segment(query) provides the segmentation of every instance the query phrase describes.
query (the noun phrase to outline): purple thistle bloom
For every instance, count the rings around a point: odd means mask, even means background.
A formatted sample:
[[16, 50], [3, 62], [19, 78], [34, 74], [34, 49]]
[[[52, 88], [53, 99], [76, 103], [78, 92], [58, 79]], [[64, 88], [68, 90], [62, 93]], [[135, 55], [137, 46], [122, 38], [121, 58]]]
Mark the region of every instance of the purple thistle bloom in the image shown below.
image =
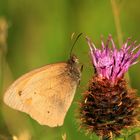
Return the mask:
[[[117, 49], [111, 36], [109, 36], [106, 44], [104, 44], [103, 40], [101, 43], [101, 49], [97, 49], [90, 39], [88, 37], [86, 38], [89, 46], [90, 48], [90, 52], [92, 60], [92, 62], [95, 68], [97, 75], [101, 77], [102, 78], [106, 78], [110, 80], [114, 83], [118, 80], [116, 79], [122, 78], [124, 74], [128, 69], [131, 66], [137, 63], [136, 59], [140, 56], [140, 44], [136, 46], [136, 44], [135, 46], [136, 41], [132, 43], [129, 46], [129, 38], [124, 45], [122, 45], [121, 49]], [[112, 48], [109, 48], [109, 44], [111, 41], [111, 44]], [[137, 48], [138, 50], [135, 54], [134, 52]]]

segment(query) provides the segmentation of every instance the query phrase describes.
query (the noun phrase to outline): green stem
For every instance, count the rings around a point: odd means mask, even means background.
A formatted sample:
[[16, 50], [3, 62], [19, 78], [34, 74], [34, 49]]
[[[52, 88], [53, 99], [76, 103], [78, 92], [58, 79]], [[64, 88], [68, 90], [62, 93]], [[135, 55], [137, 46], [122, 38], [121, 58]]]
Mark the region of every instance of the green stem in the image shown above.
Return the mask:
[[[111, 2], [112, 9], [114, 17], [114, 20], [116, 28], [117, 35], [119, 46], [120, 48], [122, 46], [123, 42], [123, 38], [121, 26], [120, 19], [120, 9], [121, 9], [117, 3], [116, 0], [110, 0]], [[130, 78], [128, 72], [126, 74], [126, 78], [129, 82], [130, 84]]]
[[118, 40], [120, 48], [123, 43], [123, 39], [121, 27], [120, 20], [120, 10], [116, 2], [116, 0], [111, 0], [112, 9], [114, 17], [114, 18], [116, 29]]
[[7, 47], [6, 49], [7, 44], [6, 43], [7, 35], [7, 31], [8, 25], [5, 19], [0, 19], [0, 93], [2, 93], [3, 89], [3, 77], [4, 73], [5, 59], [6, 53]]

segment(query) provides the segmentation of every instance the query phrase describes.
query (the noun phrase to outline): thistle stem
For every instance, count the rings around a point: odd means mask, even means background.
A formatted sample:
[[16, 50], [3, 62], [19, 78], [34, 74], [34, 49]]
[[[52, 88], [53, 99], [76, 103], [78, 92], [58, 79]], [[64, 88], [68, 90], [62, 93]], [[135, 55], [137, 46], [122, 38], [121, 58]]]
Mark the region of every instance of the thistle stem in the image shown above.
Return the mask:
[[[119, 46], [120, 48], [122, 46], [123, 42], [123, 38], [121, 26], [120, 19], [120, 9], [121, 9], [117, 3], [116, 0], [110, 0], [111, 2], [112, 9], [114, 17], [114, 20], [116, 28], [117, 35]], [[130, 78], [128, 72], [126, 74], [126, 78], [129, 82], [130, 84]]]
[[105, 136], [101, 136], [100, 139], [101, 140], [113, 140], [113, 135], [111, 131], [110, 132], [109, 134]]
[[100, 137], [100, 140], [114, 140], [112, 138], [108, 137], [109, 138], [105, 137]]

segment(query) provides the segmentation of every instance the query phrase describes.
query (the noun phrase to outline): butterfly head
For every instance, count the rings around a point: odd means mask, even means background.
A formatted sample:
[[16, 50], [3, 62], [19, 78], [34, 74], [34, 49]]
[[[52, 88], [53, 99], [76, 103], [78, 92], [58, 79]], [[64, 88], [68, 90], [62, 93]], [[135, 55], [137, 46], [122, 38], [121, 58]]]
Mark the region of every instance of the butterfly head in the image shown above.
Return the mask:
[[79, 64], [79, 59], [74, 55], [72, 55], [68, 61], [68, 64], [70, 72], [71, 77], [76, 81], [79, 82], [81, 77], [81, 66]]
[[73, 64], [78, 65], [79, 63], [79, 59], [74, 55], [70, 56], [70, 59], [68, 61], [68, 63], [72, 64], [75, 65]]

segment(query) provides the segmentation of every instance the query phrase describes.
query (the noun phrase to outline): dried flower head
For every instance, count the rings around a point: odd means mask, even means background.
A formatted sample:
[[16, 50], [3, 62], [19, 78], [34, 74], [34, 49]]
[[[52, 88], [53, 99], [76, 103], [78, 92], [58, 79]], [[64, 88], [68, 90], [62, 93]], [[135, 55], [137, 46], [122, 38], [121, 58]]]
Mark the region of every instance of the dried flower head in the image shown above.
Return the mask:
[[[81, 126], [84, 127], [87, 132], [94, 132], [98, 135], [104, 137], [108, 137], [110, 134], [119, 135], [122, 129], [130, 127], [134, 125], [138, 119], [139, 109], [139, 101], [134, 90], [127, 86], [127, 83], [124, 77], [125, 72], [127, 71], [129, 67], [137, 63], [136, 59], [140, 56], [140, 45], [135, 46], [135, 41], [128, 46], [129, 40], [120, 48], [122, 49], [117, 49], [111, 36], [109, 37], [106, 44], [102, 41], [101, 45], [101, 49], [97, 49], [90, 39], [87, 37], [87, 41], [90, 48], [90, 52], [92, 60], [93, 65], [95, 69], [95, 74], [90, 81], [88, 89], [84, 93], [82, 102], [80, 104], [80, 114]], [[111, 47], [109, 47], [109, 43], [111, 43]]]

